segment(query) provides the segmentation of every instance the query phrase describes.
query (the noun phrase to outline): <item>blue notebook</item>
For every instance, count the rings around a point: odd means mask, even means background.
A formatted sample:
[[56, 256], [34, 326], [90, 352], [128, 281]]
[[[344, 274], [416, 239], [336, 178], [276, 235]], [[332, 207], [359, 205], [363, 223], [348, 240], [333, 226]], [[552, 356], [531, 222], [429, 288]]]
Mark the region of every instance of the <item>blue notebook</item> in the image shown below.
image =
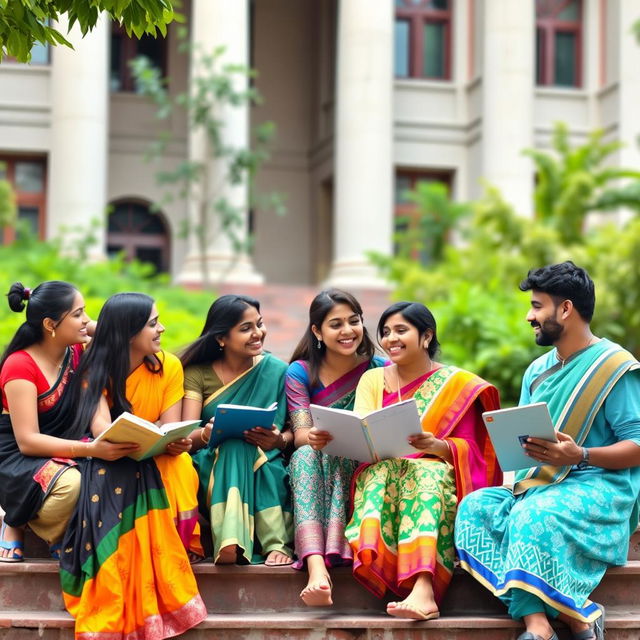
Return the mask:
[[266, 408], [229, 404], [221, 404], [217, 406], [209, 444], [209, 448], [214, 448], [227, 439], [244, 439], [244, 432], [255, 427], [262, 427], [266, 429], [272, 429], [277, 409], [277, 402]]
[[520, 441], [529, 437], [539, 438], [553, 442], [557, 441], [553, 424], [546, 403], [535, 403], [506, 409], [484, 412], [482, 417], [494, 447], [502, 471], [514, 471], [543, 465], [526, 454]]

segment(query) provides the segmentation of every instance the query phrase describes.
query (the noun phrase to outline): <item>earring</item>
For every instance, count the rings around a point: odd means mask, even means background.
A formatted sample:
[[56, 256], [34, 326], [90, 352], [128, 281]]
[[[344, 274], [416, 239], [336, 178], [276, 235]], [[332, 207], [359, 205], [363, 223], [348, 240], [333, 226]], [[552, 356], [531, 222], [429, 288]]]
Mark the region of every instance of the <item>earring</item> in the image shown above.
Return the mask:
[[54, 338], [55, 338], [56, 335], [55, 330], [54, 328], [51, 332], [51, 337]]
[[318, 338], [317, 347], [317, 349], [321, 349], [322, 345], [322, 340]]
[[428, 339], [424, 344], [424, 348], [427, 349], [429, 348], [430, 341]]
[[218, 343], [221, 350], [225, 349], [224, 348], [224, 344], [222, 343]]

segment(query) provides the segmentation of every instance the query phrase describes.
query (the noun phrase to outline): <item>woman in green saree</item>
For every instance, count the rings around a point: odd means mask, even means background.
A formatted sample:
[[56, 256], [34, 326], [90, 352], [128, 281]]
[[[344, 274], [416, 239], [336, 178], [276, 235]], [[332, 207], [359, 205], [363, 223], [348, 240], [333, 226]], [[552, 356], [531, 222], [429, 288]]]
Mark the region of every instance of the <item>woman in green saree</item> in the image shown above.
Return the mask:
[[[293, 434], [284, 428], [286, 405], [284, 382], [287, 364], [262, 350], [266, 334], [258, 301], [245, 296], [225, 295], [217, 299], [210, 308], [200, 337], [185, 350], [181, 358], [185, 371], [185, 397], [183, 403], [183, 420], [201, 418], [203, 426], [192, 434], [194, 455], [193, 460], [200, 479], [199, 506], [211, 523], [214, 562], [219, 564], [264, 562], [268, 565], [291, 564], [292, 516], [288, 481], [283, 452], [293, 440]], [[279, 403], [272, 430], [246, 424], [245, 439], [228, 439], [214, 449], [209, 447], [212, 419], [219, 404], [237, 404], [265, 408], [275, 402]]]

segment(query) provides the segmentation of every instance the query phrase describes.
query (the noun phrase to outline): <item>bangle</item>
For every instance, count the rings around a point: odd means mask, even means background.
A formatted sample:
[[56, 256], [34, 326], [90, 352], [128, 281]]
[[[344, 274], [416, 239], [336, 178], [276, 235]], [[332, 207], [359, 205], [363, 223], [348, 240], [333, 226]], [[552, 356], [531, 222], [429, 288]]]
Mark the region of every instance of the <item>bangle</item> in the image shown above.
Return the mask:
[[73, 458], [77, 457], [76, 449], [76, 445], [72, 443], [71, 448], [71, 458]]
[[211, 435], [209, 435], [209, 438], [205, 439], [205, 427], [201, 427], [201, 429], [200, 438], [203, 444], [208, 444], [210, 439]]

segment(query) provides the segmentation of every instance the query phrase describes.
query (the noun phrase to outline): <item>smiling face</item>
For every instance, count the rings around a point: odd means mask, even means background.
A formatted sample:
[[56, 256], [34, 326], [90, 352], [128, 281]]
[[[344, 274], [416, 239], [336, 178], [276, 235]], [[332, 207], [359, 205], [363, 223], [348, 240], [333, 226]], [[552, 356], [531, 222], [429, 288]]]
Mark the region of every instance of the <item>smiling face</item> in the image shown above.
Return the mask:
[[364, 330], [361, 316], [355, 312], [348, 304], [340, 303], [334, 306], [327, 314], [320, 327], [312, 326], [312, 330], [316, 338], [322, 341], [328, 351], [341, 355], [353, 356], [363, 341]]
[[261, 354], [263, 350], [263, 344], [267, 333], [261, 316], [257, 309], [252, 306], [248, 306], [245, 310], [238, 323], [223, 338], [219, 339], [219, 343], [223, 346], [225, 356], [230, 355], [237, 357], [253, 357]]
[[563, 333], [565, 328], [561, 321], [561, 308], [550, 295], [534, 290], [531, 294], [531, 307], [526, 317], [526, 321], [530, 323], [534, 330], [536, 343], [541, 346], [552, 346], [559, 340]]
[[70, 310], [56, 323], [51, 323], [51, 327], [55, 329], [57, 343], [69, 345], [85, 343], [88, 339], [87, 329], [87, 325], [90, 320], [85, 310], [85, 302], [82, 295], [76, 291]]
[[396, 364], [403, 365], [411, 364], [427, 357], [425, 342], [431, 339], [432, 333], [429, 329], [421, 335], [416, 327], [412, 324], [400, 313], [396, 313], [387, 318], [382, 329], [380, 344], [388, 355], [390, 360]]
[[131, 351], [143, 356], [150, 356], [158, 353], [161, 349], [161, 335], [165, 330], [164, 326], [160, 323], [157, 307], [153, 304], [149, 318], [142, 330], [131, 339], [130, 346]]

